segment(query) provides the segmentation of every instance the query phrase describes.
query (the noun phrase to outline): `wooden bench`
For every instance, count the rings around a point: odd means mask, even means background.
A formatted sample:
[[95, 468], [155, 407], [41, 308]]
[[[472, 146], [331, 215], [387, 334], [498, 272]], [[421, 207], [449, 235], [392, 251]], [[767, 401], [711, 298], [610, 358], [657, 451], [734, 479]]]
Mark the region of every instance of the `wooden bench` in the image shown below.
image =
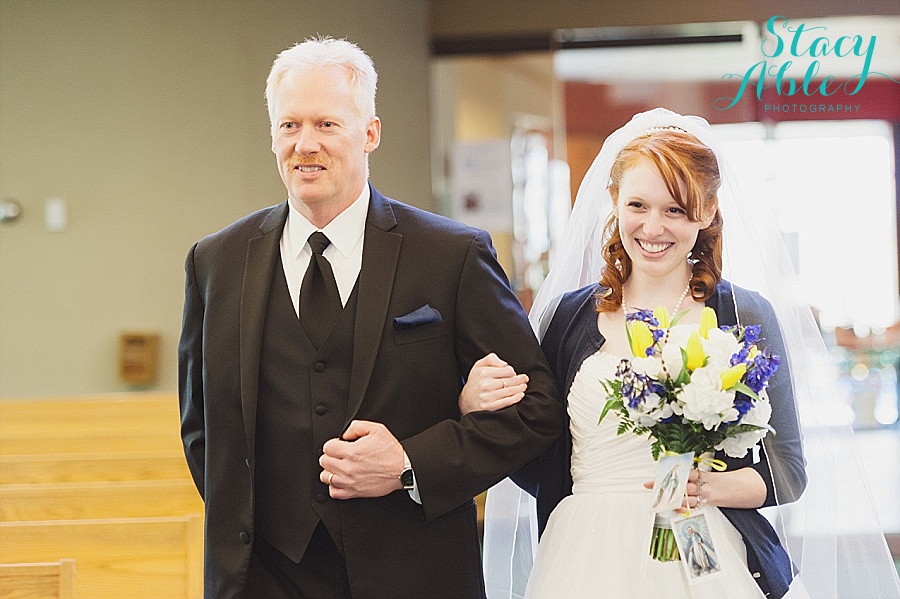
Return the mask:
[[87, 430], [112, 434], [132, 432], [137, 429], [163, 431], [178, 430], [179, 420], [179, 407], [177, 395], [171, 394], [161, 394], [125, 393], [63, 398], [45, 398], [3, 399], [0, 403], [0, 437], [35, 436], [50, 434], [70, 434], [74, 430], [79, 432]]
[[85, 435], [65, 437], [52, 437], [12, 439], [0, 439], [0, 455], [11, 455], [83, 453], [101, 450], [113, 453], [145, 451], [154, 451], [175, 450], [182, 447], [181, 440], [177, 433], [160, 435], [152, 434], [136, 433], [127, 435], [112, 436], [104, 435]]
[[114, 452], [105, 452], [19, 455], [9, 456], [0, 455], [0, 484], [53, 483], [106, 481], [163, 480], [179, 479], [191, 480], [183, 450], [169, 450]]
[[176, 516], [203, 512], [203, 503], [192, 481], [188, 480], [153, 480], [145, 481], [94, 482], [0, 485], [0, 522], [27, 521]]
[[0, 399], [0, 484], [48, 483], [164, 479], [190, 479], [182, 448], [177, 396], [173, 394], [134, 393], [66, 398]]
[[55, 454], [59, 453], [112, 452], [169, 450], [181, 448], [179, 411], [177, 396], [169, 394], [117, 394], [79, 398], [20, 399], [0, 401], [0, 455]]
[[0, 522], [0, 563], [49, 561], [62, 554], [75, 559], [78, 565], [76, 592], [77, 599], [107, 599], [111, 597], [133, 599], [202, 599], [202, 564], [203, 536], [201, 518], [198, 514], [180, 517], [16, 522]]
[[71, 559], [63, 559], [56, 562], [34, 563], [0, 564], [0, 599], [73, 599], [75, 595], [75, 561]]

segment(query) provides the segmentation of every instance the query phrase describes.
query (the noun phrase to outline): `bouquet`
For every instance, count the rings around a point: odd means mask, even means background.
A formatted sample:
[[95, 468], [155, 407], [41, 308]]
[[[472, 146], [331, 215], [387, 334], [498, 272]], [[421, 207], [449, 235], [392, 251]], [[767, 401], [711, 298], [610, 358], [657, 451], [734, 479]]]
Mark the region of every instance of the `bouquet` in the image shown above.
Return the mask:
[[[626, 315], [626, 330], [633, 357], [621, 361], [613, 378], [601, 382], [609, 397], [600, 415], [600, 422], [612, 410], [620, 416], [618, 434], [648, 435], [652, 440], [651, 450], [655, 461], [664, 455], [691, 453], [698, 464], [702, 455], [720, 450], [730, 457], [741, 458], [772, 430], [768, 423], [771, 415], [771, 407], [765, 391], [769, 380], [779, 366], [780, 358], [758, 348], [760, 325], [718, 327], [715, 311], [708, 307], [704, 308], [699, 326], [676, 324], [686, 311], [670, 319], [665, 307], [653, 311], [645, 310]], [[672, 529], [655, 525], [650, 550], [651, 556], [661, 561], [674, 561], [679, 559]], [[724, 461], [706, 459], [704, 463], [719, 470], [725, 470]]]

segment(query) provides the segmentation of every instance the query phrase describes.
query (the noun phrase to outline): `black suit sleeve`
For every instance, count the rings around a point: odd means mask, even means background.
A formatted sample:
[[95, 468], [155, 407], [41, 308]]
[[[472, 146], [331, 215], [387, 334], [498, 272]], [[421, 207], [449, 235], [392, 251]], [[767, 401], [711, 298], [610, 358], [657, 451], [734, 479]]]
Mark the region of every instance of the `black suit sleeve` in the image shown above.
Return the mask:
[[179, 392], [181, 419], [181, 434], [187, 462], [193, 479], [200, 494], [204, 499], [205, 448], [204, 396], [202, 374], [202, 353], [203, 307], [201, 296], [198, 290], [194, 265], [196, 245], [191, 248], [185, 263], [186, 276], [184, 309], [181, 335], [178, 348], [179, 370]]
[[521, 305], [511, 290], [486, 233], [482, 232], [471, 241], [458, 282], [454, 337], [457, 366], [461, 377], [466, 376], [476, 360], [493, 351], [518, 371], [529, 375], [529, 384], [525, 397], [516, 405], [494, 412], [473, 412], [458, 420], [445, 420], [402, 442], [414, 467], [427, 519], [438, 517], [463, 504], [541, 454], [564, 430], [564, 410], [558, 399], [553, 378]]

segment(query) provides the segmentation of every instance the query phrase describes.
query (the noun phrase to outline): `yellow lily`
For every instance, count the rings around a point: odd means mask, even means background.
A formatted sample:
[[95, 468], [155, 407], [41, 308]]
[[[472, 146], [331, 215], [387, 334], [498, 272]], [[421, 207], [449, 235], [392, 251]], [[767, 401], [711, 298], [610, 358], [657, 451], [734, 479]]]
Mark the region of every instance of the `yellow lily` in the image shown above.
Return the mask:
[[653, 343], [653, 336], [647, 324], [641, 321], [632, 321], [629, 325], [629, 336], [632, 352], [635, 357], [646, 357], [646, 351]]
[[668, 312], [665, 306], [658, 306], [653, 312], [654, 316], [659, 323], [659, 327], [666, 329], [670, 327], [670, 320]]
[[695, 331], [690, 336], [685, 348], [686, 357], [685, 366], [690, 373], [703, 366], [706, 358], [700, 337]]
[[708, 339], [709, 331], [718, 327], [716, 312], [711, 307], [704, 307], [701, 313], [701, 316], [699, 328], [699, 333], [704, 339]]
[[722, 384], [722, 390], [726, 391], [732, 388], [744, 375], [746, 373], [747, 367], [745, 363], [739, 363], [725, 371], [721, 374]]

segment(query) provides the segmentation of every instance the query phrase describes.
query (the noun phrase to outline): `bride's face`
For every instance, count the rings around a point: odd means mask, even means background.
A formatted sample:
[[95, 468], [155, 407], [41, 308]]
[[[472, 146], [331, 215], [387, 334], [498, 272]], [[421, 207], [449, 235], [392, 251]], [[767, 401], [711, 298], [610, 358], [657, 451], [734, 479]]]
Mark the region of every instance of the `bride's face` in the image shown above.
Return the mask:
[[[713, 216], [703, 221], [691, 221], [685, 211], [669, 192], [664, 179], [649, 160], [641, 160], [623, 174], [615, 207], [618, 216], [619, 232], [625, 250], [633, 262], [634, 271], [657, 277], [676, 272], [683, 275], [686, 267], [686, 260], [696, 241], [699, 231], [708, 226], [712, 220]], [[686, 195], [684, 183], [680, 182], [682, 197]]]

